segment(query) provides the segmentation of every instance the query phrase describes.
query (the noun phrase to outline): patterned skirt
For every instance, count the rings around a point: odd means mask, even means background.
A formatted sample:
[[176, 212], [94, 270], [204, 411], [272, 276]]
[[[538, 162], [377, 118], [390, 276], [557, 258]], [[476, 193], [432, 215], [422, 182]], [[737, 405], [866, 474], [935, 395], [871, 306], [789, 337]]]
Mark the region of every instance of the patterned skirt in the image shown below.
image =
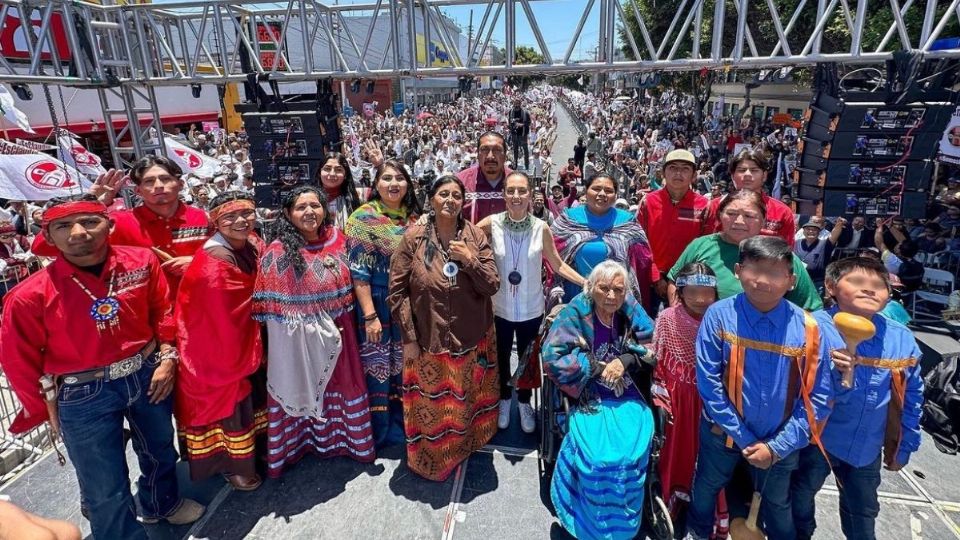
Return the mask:
[[256, 473], [256, 458], [265, 454], [265, 436], [267, 424], [265, 380], [264, 370], [260, 370], [249, 377], [252, 388], [251, 393], [236, 405], [232, 414], [221, 421], [203, 426], [178, 428], [178, 438], [181, 455], [189, 463], [191, 481], [198, 482], [217, 474], [252, 476]]
[[403, 371], [403, 401], [408, 465], [411, 470], [425, 478], [437, 481], [444, 481], [469, 454], [485, 445], [497, 431], [497, 417], [499, 402], [499, 383], [497, 366], [495, 333], [492, 326], [477, 348], [460, 355], [422, 353], [418, 359], [405, 363]]
[[599, 402], [595, 405], [596, 411], [584, 412], [580, 408], [570, 414], [569, 430], [561, 445], [551, 485], [551, 498], [561, 525], [572, 535], [581, 540], [633, 540], [640, 529], [650, 445], [653, 433], [653, 419], [649, 407], [641, 400]]
[[[661, 450], [659, 468], [663, 499], [667, 505], [675, 524], [686, 514], [691, 498], [693, 480], [699, 446], [698, 438], [702, 404], [695, 382], [676, 381], [663, 381], [669, 394], [672, 420], [664, 426], [664, 444]], [[721, 540], [727, 537], [729, 526], [729, 518], [725, 495], [722, 489], [717, 498], [715, 526], [711, 538], [715, 540]]]
[[375, 444], [377, 449], [403, 443], [405, 439], [403, 420], [402, 385], [402, 342], [399, 338], [379, 343], [364, 342], [360, 347], [360, 355], [366, 379]]
[[284, 468], [293, 465], [308, 453], [314, 453], [321, 457], [347, 456], [361, 462], [372, 462], [375, 458], [375, 454], [367, 393], [360, 364], [354, 320], [350, 312], [339, 315], [335, 320], [342, 333], [343, 347], [324, 394], [323, 403], [323, 421], [310, 417], [296, 417], [288, 415], [277, 401], [267, 395], [267, 451], [268, 475], [275, 478], [280, 476]]

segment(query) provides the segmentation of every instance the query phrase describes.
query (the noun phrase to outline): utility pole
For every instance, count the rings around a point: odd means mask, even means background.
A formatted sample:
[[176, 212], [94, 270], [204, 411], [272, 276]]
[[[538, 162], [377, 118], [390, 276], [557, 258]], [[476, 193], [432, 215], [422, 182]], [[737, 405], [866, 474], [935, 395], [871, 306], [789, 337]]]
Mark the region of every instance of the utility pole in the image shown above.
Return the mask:
[[[473, 25], [473, 9], [471, 9], [469, 16], [468, 33], [468, 37], [467, 50], [472, 52]], [[471, 53], [471, 57], [468, 60], [468, 65], [472, 65], [474, 60]]]

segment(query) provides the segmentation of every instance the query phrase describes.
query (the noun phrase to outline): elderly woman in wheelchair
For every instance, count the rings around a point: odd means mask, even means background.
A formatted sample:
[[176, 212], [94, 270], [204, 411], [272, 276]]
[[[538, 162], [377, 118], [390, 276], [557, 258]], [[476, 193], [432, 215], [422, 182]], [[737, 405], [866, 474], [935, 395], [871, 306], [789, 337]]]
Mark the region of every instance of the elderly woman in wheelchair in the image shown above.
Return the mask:
[[654, 416], [648, 403], [650, 374], [654, 360], [640, 341], [648, 341], [654, 324], [630, 291], [628, 271], [617, 262], [603, 261], [592, 270], [583, 291], [561, 310], [552, 324], [543, 345], [542, 358], [544, 374], [572, 401], [565, 434], [557, 457], [551, 485], [551, 496], [560, 524], [577, 539], [632, 539], [639, 533], [644, 513], [645, 482], [651, 461], [651, 444], [655, 430]]

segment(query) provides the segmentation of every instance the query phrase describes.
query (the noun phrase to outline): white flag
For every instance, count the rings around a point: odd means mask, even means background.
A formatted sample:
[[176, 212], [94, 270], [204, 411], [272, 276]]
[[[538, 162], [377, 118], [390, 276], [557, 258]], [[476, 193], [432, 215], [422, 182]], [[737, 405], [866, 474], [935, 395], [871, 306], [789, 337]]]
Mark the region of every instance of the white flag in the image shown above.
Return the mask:
[[0, 85], [0, 112], [7, 121], [17, 125], [20, 129], [29, 133], [35, 133], [29, 123], [26, 115], [16, 107], [13, 95], [11, 95], [5, 86]]
[[180, 166], [184, 173], [189, 173], [191, 172], [200, 177], [212, 177], [219, 173], [220, 166], [220, 162], [186, 146], [178, 142], [170, 136], [165, 134], [164, 139], [167, 157], [172, 160]]
[[85, 193], [91, 185], [77, 170], [48, 155], [42, 154], [1, 154], [0, 159], [0, 199], [38, 201]]
[[57, 136], [58, 150], [58, 154], [61, 160], [68, 165], [75, 168], [84, 175], [90, 177], [95, 177], [107, 171], [102, 165], [101, 158], [94, 154], [89, 152], [70, 132], [61, 129]]

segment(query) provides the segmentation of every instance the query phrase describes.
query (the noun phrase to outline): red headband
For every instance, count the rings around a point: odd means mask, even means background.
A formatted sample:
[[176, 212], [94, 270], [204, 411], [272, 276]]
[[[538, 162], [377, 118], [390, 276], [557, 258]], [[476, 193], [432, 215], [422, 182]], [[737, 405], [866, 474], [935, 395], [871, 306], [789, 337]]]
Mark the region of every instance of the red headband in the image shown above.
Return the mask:
[[236, 199], [224, 203], [209, 211], [210, 220], [215, 223], [219, 218], [228, 213], [247, 209], [251, 210], [255, 209], [255, 202], [245, 199]]
[[96, 214], [106, 216], [107, 212], [107, 207], [102, 203], [98, 201], [76, 201], [60, 204], [52, 207], [45, 210], [42, 216], [42, 223], [45, 228], [55, 220], [79, 214]]

